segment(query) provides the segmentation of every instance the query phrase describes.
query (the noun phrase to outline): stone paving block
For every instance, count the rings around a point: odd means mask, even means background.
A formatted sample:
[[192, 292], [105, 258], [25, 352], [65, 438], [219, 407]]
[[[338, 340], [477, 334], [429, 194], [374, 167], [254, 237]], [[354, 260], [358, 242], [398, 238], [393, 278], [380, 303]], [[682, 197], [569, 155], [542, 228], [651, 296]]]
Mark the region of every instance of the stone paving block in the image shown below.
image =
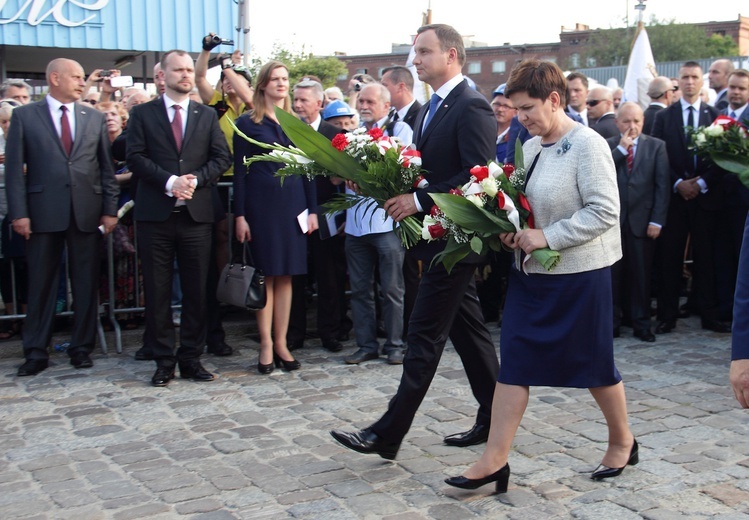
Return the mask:
[[241, 517], [234, 513], [227, 510], [222, 509], [214, 511], [198, 514], [191, 517], [191, 520], [236, 520]]
[[181, 473], [170, 477], [166, 477], [145, 481], [144, 483], [147, 488], [154, 492], [170, 491], [200, 484], [203, 480], [197, 475], [189, 473]]
[[469, 510], [456, 504], [443, 504], [430, 507], [427, 511], [428, 518], [435, 520], [463, 520], [469, 518], [473, 518], [477, 516]]
[[355, 478], [353, 479], [339, 482], [335, 482], [325, 485], [325, 489], [333, 495], [340, 498], [346, 498], [371, 493], [374, 488], [359, 478]]
[[39, 482], [45, 483], [52, 482], [57, 482], [69, 480], [76, 478], [77, 474], [70, 468], [65, 466], [57, 466], [55, 467], [39, 469], [32, 472], [33, 478]]
[[203, 483], [197, 485], [164, 492], [160, 495], [164, 502], [172, 504], [185, 501], [212, 496], [214, 496], [217, 492], [215, 487], [208, 483]]
[[131, 495], [101, 502], [103, 509], [112, 509], [117, 510], [130, 508], [135, 504], [149, 503], [153, 500], [152, 496], [142, 493], [134, 495]]
[[207, 498], [180, 503], [175, 506], [175, 510], [182, 515], [201, 513], [206, 513], [218, 510], [222, 507], [222, 503], [218, 500]]
[[621, 520], [638, 520], [642, 517], [635, 512], [613, 503], [589, 503], [575, 508], [571, 511], [574, 517], [583, 520], [599, 520], [603, 518], [607, 518]]
[[730, 484], [718, 484], [716, 485], [707, 486], [702, 488], [702, 492], [721, 502], [727, 506], [733, 508], [741, 504], [749, 504], [749, 492], [739, 489], [735, 486]]
[[120, 512], [114, 513], [113, 518], [115, 520], [134, 520], [156, 516], [157, 514], [164, 513], [171, 511], [172, 509], [169, 505], [156, 503], [151, 503], [137, 506]]
[[103, 425], [87, 428], [81, 429], [74, 432], [76, 436], [77, 435], [83, 437], [94, 437], [106, 435], [119, 432], [124, 430], [124, 427], [119, 425]]
[[155, 449], [151, 449], [149, 450], [135, 451], [111, 457], [114, 463], [121, 465], [128, 465], [136, 463], [155, 460], [163, 457], [163, 453]]
[[61, 454], [56, 454], [49, 456], [44, 456], [36, 458], [27, 462], [22, 463], [17, 466], [24, 471], [32, 471], [61, 466], [65, 466], [70, 464], [70, 459], [67, 455]]

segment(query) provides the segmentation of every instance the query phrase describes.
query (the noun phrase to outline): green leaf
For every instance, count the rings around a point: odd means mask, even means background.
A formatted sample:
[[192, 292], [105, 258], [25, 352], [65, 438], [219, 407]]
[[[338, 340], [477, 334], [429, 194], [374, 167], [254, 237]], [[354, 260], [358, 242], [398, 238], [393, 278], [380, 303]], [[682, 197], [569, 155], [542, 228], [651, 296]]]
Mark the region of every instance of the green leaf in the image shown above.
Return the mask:
[[472, 250], [479, 255], [482, 254], [483, 248], [483, 242], [481, 238], [477, 236], [474, 236], [470, 241], [470, 245]]
[[283, 110], [279, 107], [275, 107], [275, 114], [285, 134], [289, 137], [296, 147], [300, 148], [311, 159], [323, 168], [332, 172], [341, 178], [352, 179], [352, 172], [363, 170], [358, 162], [347, 154], [336, 149], [327, 138], [291, 114]]
[[431, 265], [440, 262], [444, 265], [449, 274], [454, 266], [454, 265], [467, 256], [471, 251], [470, 245], [466, 243], [460, 244], [455, 241], [453, 237], [450, 237], [444, 250], [435, 256], [432, 261]]
[[519, 138], [516, 138], [515, 145], [514, 143], [515, 149], [515, 161], [514, 166], [517, 168], [524, 168], [524, 159], [523, 152], [522, 143]]
[[717, 166], [727, 171], [738, 175], [742, 183], [749, 188], [749, 168], [746, 163], [746, 157], [742, 162], [735, 154], [726, 154], [712, 153], [711, 157]]
[[441, 193], [429, 193], [430, 196], [449, 219], [465, 229], [469, 229], [478, 233], [497, 234], [504, 232], [514, 232], [515, 228], [509, 221], [504, 220], [493, 214], [483, 209], [478, 207], [464, 197], [457, 195]]

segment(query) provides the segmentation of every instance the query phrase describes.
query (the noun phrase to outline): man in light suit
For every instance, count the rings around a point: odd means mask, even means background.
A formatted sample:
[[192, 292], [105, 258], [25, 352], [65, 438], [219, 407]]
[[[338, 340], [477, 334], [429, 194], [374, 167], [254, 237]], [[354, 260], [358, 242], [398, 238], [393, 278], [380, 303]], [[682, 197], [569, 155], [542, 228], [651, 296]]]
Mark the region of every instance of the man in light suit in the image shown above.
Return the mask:
[[49, 62], [46, 72], [49, 92], [45, 100], [14, 109], [6, 146], [6, 187], [13, 230], [27, 239], [27, 259], [29, 272], [28, 309], [23, 336], [25, 362], [18, 370], [18, 376], [32, 376], [47, 368], [49, 356], [47, 350], [51, 337], [62, 251], [67, 246], [75, 310], [75, 318], [69, 354], [71, 364], [76, 368], [87, 368], [93, 365], [90, 356], [94, 348], [98, 307], [100, 224], [106, 234], [116, 225], [118, 187], [114, 175], [108, 135], [103, 114], [88, 106], [78, 103], [85, 85], [84, 71], [76, 61], [61, 58]]
[[617, 112], [615, 121], [621, 136], [608, 138], [616, 168], [621, 210], [620, 223], [622, 238], [623, 258], [612, 266], [612, 283], [614, 302], [614, 337], [618, 336], [623, 310], [625, 316], [630, 318], [635, 337], [646, 342], [652, 342], [656, 340], [650, 328], [650, 285], [656, 241], [665, 223], [670, 196], [669, 165], [664, 141], [642, 134], [644, 113], [636, 102], [624, 102]]
[[716, 282], [716, 230], [721, 225], [719, 215], [723, 201], [721, 184], [723, 173], [708, 159], [696, 156], [691, 148], [685, 127], [709, 126], [718, 115], [718, 110], [700, 101], [700, 90], [703, 86], [702, 69], [698, 62], [688, 61], [681, 66], [679, 74], [679, 88], [682, 95], [680, 101], [656, 114], [652, 136], [665, 141], [669, 159], [672, 193], [666, 222], [659, 241], [659, 254], [658, 323], [655, 333], [668, 333], [674, 329], [679, 315], [679, 300], [685, 248], [688, 236], [691, 237], [694, 282], [692, 287], [695, 305], [702, 316], [702, 328], [723, 333], [730, 332], [730, 327], [720, 320]]
[[[175, 365], [179, 364], [181, 378], [210, 382], [215, 377], [205, 370], [200, 363], [200, 356], [206, 343], [206, 299], [205, 290], [211, 247], [211, 232], [214, 215], [211, 187], [232, 162], [227, 144], [213, 109], [190, 100], [189, 95], [195, 85], [195, 72], [192, 58], [184, 51], [176, 50], [165, 53], [161, 62], [166, 90], [161, 97], [133, 108], [128, 125], [127, 162], [138, 184], [135, 200], [134, 218], [138, 223], [141, 243], [146, 313], [145, 348], [149, 346], [158, 367], [151, 381], [154, 386], [166, 386], [174, 376]], [[175, 333], [171, 310], [171, 289], [175, 255], [178, 262], [183, 298], [179, 348], [175, 354]]]
[[[448, 335], [462, 360], [474, 396], [480, 404], [476, 422], [471, 430], [446, 437], [445, 443], [456, 446], [468, 446], [485, 442], [488, 434], [494, 388], [499, 367], [496, 352], [482, 318], [481, 308], [476, 292], [474, 273], [480, 258], [474, 255], [457, 264], [449, 274], [442, 264], [433, 265], [423, 273], [409, 326], [408, 343], [401, 382], [383, 417], [366, 429], [356, 432], [332, 431], [332, 436], [347, 448], [363, 453], [375, 453], [388, 460], [395, 457], [434, 376]], [[414, 64], [420, 79], [430, 85], [435, 93], [429, 105], [423, 107], [415, 122], [415, 143], [421, 155], [429, 186], [388, 200], [383, 208], [398, 222], [411, 215], [429, 211], [434, 204], [429, 193], [444, 193], [468, 181], [470, 168], [487, 162], [495, 156], [496, 121], [489, 105], [483, 96], [470, 88], [461, 73], [466, 56], [462, 38], [451, 26], [435, 24], [421, 27], [416, 38]], [[445, 247], [445, 242], [420, 242], [413, 251], [428, 267], [436, 254]]]

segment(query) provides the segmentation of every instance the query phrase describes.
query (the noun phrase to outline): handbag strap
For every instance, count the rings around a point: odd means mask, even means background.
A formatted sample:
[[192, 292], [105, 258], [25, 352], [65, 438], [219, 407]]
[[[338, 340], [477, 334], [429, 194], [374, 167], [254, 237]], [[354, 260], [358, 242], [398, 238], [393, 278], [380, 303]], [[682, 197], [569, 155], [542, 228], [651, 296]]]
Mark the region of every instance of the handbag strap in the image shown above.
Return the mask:
[[[245, 266], [249, 265], [254, 267], [254, 261], [248, 241], [243, 242], [242, 265]], [[248, 261], [249, 258], [249, 263]]]

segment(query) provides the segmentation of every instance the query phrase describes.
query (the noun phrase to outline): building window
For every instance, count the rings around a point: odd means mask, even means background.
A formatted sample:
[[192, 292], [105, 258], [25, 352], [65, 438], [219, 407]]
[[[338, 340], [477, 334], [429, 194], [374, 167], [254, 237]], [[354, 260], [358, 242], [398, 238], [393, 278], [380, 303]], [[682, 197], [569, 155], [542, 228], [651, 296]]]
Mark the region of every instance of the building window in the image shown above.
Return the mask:
[[570, 63], [572, 68], [579, 68], [580, 66], [580, 56], [578, 53], [574, 53], [570, 55]]
[[504, 61], [493, 61], [492, 64], [492, 71], [493, 73], [502, 74], [506, 72], [506, 62]]
[[557, 63], [557, 57], [555, 56], [545, 56], [547, 57], [543, 57], [542, 60], [547, 61], [554, 63]]
[[589, 57], [587, 58], [586, 59], [586, 66], [589, 67], [596, 67], [596, 58], [594, 57]]
[[468, 64], [467, 73], [470, 74], [480, 74], [481, 72], [481, 62], [469, 62]]

